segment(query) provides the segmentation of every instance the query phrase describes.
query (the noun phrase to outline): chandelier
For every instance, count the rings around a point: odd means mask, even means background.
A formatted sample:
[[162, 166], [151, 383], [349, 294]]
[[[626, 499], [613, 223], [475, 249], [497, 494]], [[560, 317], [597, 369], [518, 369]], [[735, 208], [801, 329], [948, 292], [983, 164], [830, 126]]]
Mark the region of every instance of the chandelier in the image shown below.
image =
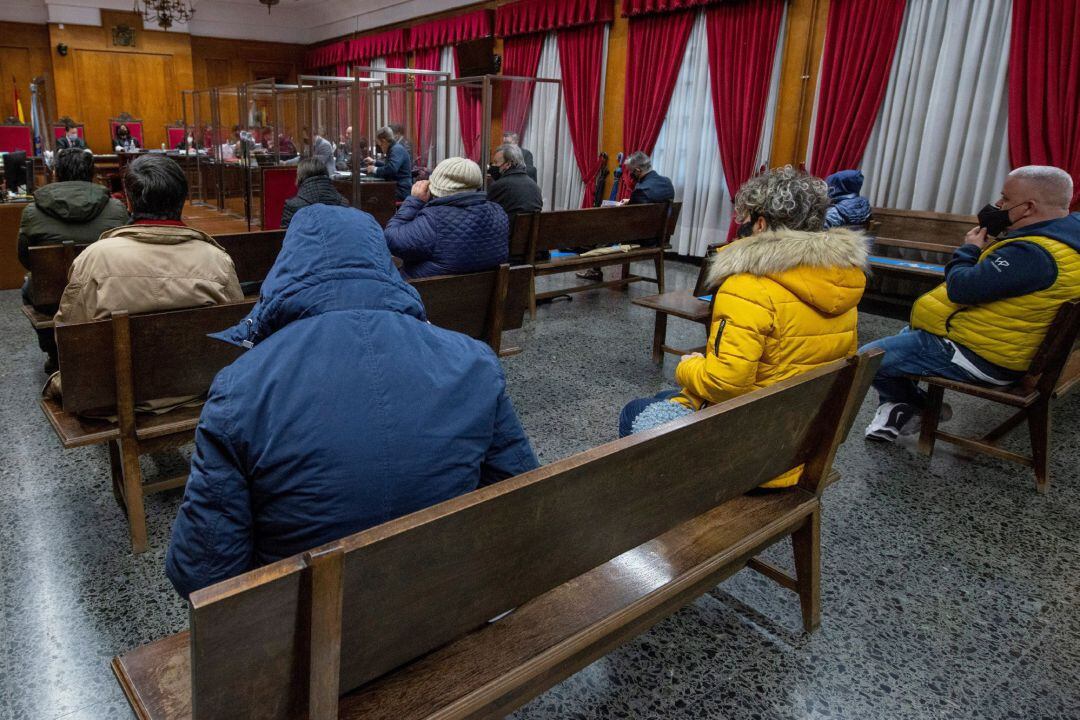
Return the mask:
[[195, 12], [190, 0], [134, 0], [134, 11], [141, 14], [146, 23], [154, 22], [163, 29], [168, 29], [176, 22], [185, 23], [189, 21]]

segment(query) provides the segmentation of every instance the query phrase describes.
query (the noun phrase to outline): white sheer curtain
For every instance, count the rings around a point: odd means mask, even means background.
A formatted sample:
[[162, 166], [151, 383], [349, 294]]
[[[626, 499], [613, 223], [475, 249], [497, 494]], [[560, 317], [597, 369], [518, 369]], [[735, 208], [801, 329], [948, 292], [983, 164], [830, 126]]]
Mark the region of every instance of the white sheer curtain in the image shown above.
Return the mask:
[[[550, 83], [536, 83], [529, 117], [521, 138], [522, 146], [533, 152], [537, 171], [537, 181], [543, 193], [545, 210], [560, 210], [580, 207], [584, 186], [573, 152], [564, 102], [559, 101], [560, 86]], [[553, 31], [545, 39], [538, 66], [537, 77], [562, 79], [556, 35]]]
[[986, 203], [995, 200], [1009, 168], [1007, 130], [1007, 78], [1012, 0], [989, 2], [985, 0], [909, 0], [885, 98], [861, 165], [866, 181], [864, 192], [875, 206], [970, 214]]
[[[450, 157], [465, 157], [465, 153], [461, 133], [457, 95], [456, 89], [451, 89], [449, 118], [446, 112], [446, 88], [440, 87], [437, 93], [436, 100], [438, 108], [436, 112], [438, 120], [437, 136], [435, 142], [438, 149], [437, 157], [443, 159]], [[452, 77], [456, 76], [453, 50], [452, 46], [442, 47], [440, 59], [440, 71], [451, 73]], [[445, 135], [446, 122], [449, 122], [449, 147], [446, 146]]]
[[[725, 241], [733, 210], [722, 168], [713, 113], [708, 61], [708, 45], [704, 12], [698, 14], [690, 36], [667, 114], [652, 156], [653, 165], [657, 172], [670, 178], [675, 188], [675, 198], [683, 203], [678, 225], [672, 241], [673, 248], [678, 254], [703, 256], [709, 243]], [[778, 42], [765, 115], [758, 164], [766, 163], [770, 152], [779, 83], [780, 57], [782, 42]], [[783, 25], [779, 37], [783, 37]]]

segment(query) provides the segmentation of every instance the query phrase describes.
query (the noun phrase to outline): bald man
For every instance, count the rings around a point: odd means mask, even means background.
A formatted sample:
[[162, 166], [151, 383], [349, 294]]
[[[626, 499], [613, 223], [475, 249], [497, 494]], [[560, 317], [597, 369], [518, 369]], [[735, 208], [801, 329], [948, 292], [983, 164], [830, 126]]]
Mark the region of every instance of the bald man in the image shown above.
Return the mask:
[[881, 404], [865, 436], [888, 442], [917, 431], [925, 394], [909, 376], [930, 375], [990, 386], [1009, 386], [1024, 375], [1062, 303], [1080, 298], [1080, 214], [1068, 211], [1073, 194], [1073, 181], [1067, 172], [1051, 166], [1023, 166], [1009, 173], [998, 200], [978, 211], [979, 225], [971, 229], [945, 269], [945, 282], [914, 302], [909, 329], [868, 344], [861, 351], [878, 348], [886, 353], [873, 382]]

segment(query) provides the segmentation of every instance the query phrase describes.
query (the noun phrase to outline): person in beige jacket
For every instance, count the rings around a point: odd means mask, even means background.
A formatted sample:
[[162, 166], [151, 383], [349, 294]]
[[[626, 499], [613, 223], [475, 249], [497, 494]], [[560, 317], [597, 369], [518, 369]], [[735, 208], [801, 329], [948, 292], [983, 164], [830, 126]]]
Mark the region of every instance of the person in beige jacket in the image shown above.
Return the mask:
[[[149, 155], [138, 158], [126, 168], [124, 185], [133, 223], [104, 232], [98, 241], [84, 250], [74, 261], [54, 321], [69, 324], [108, 318], [113, 311], [125, 310], [132, 314], [178, 309], [240, 301], [243, 296], [231, 257], [206, 233], [186, 226], [180, 219], [188, 188], [184, 172], [173, 160], [161, 155]], [[160, 412], [188, 402], [191, 398], [170, 398], [142, 406], [137, 409]], [[60, 381], [58, 372], [50, 380], [45, 393], [51, 396], [59, 395]]]

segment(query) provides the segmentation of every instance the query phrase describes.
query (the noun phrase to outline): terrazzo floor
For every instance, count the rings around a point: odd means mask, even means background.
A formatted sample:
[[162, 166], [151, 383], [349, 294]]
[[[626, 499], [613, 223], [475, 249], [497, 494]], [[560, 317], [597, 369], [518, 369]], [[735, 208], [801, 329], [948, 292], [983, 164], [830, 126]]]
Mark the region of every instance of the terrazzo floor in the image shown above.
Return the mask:
[[[793, 718], [1018, 718], [1029, 720], [1080, 718], [1080, 450], [1080, 392], [1054, 405], [1051, 492], [1039, 497], [1028, 471], [993, 459], [963, 457], [942, 446], [930, 461], [907, 446], [880, 446], [861, 439], [875, 402], [870, 396], [836, 462], [843, 479], [825, 493], [822, 537], [823, 624], [811, 637], [802, 633], [796, 596], [745, 570], [649, 631], [542, 695], [513, 715], [515, 719], [594, 718], [779, 720]], [[163, 556], [181, 490], [148, 497], [149, 553], [132, 556], [124, 518], [111, 497], [106, 452], [100, 447], [63, 451], [35, 403], [44, 375], [32, 332], [20, 312], [18, 291], [0, 292], [0, 666], [0, 720], [132, 718], [132, 713], [107, 664], [114, 654], [187, 627], [186, 609], [163, 575]], [[539, 319], [506, 339], [525, 351], [504, 361], [511, 397], [541, 459], [547, 463], [614, 438], [618, 410], [628, 400], [672, 385], [675, 357], [658, 369], [648, 359], [653, 316], [616, 291], [598, 291], [540, 308]], [[990, 425], [1005, 412], [963, 399], [953, 399], [956, 428]], [[902, 323], [864, 313], [859, 324], [864, 342], [896, 331]], [[700, 344], [702, 327], [672, 319], [669, 336], [673, 343]], [[693, 285], [696, 267], [668, 263], [668, 288]], [[779, 544], [768, 553], [775, 563], [790, 567], [790, 547]], [[185, 454], [146, 461], [174, 466], [186, 462]], [[650, 294], [651, 285], [631, 287], [630, 296]]]

